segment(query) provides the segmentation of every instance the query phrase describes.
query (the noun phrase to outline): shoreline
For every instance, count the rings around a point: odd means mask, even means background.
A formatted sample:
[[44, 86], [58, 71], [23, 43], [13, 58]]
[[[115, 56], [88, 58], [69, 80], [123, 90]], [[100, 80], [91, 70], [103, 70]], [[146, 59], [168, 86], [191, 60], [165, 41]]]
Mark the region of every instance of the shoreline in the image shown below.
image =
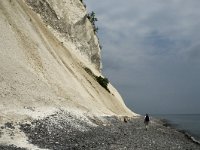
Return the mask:
[[[90, 127], [85, 124], [84, 126], [89, 130], [81, 132], [75, 129], [67, 124], [62, 120], [54, 120], [54, 116], [50, 119], [38, 120], [32, 124], [34, 124], [34, 128], [24, 125], [21, 126], [22, 131], [23, 131], [29, 136], [29, 140], [35, 145], [39, 146], [41, 148], [57, 149], [61, 150], [68, 149], [99, 149], [104, 150], [109, 149], [113, 150], [118, 149], [128, 149], [126, 150], [137, 149], [135, 150], [144, 149], [152, 150], [159, 149], [165, 150], [187, 149], [191, 148], [195, 150], [200, 149], [200, 145], [188, 138], [181, 132], [175, 129], [166, 127], [159, 121], [155, 119], [152, 119], [152, 123], [150, 123], [147, 132], [145, 128], [143, 121], [143, 117], [137, 117], [131, 118], [126, 122], [115, 116], [104, 117], [105, 120], [107, 120], [107, 125], [103, 124], [97, 120], [91, 120], [95, 123], [98, 122], [98, 126], [94, 127]], [[59, 123], [64, 126], [55, 130], [54, 127], [49, 127], [49, 121], [53, 120]], [[49, 128], [53, 130], [46, 132]], [[66, 131], [62, 129], [69, 129]]]
[[153, 118], [160, 120], [163, 126], [172, 128], [173, 129], [174, 129], [183, 134], [190, 140], [195, 143], [200, 145], [200, 140], [199, 140], [196, 138], [195, 137], [190, 131], [182, 129], [179, 129], [177, 124], [172, 124], [170, 120], [168, 119], [164, 119], [166, 118], [162, 119], [154, 117]]
[[[59, 113], [50, 116], [40, 120], [35, 120], [29, 123], [24, 123], [20, 124], [20, 129], [27, 137], [29, 143], [39, 148], [44, 149], [64, 150], [73, 149], [77, 149], [84, 150], [88, 149], [97, 150], [117, 150], [115, 149], [133, 150], [131, 149], [138, 150], [144, 149], [153, 150], [168, 150], [187, 149], [191, 149], [195, 150], [200, 149], [200, 144], [193, 141], [189, 138], [184, 133], [177, 130], [172, 127], [168, 127], [164, 126], [164, 122], [159, 119], [152, 117], [152, 118], [147, 131], [143, 121], [143, 117], [136, 117], [130, 118], [126, 121], [123, 120], [124, 117], [120, 118], [115, 116], [104, 116], [102, 120], [106, 120], [106, 124], [97, 118], [88, 118], [97, 126], [91, 126], [87, 123], [83, 121], [74, 119], [71, 114], [60, 114]], [[8, 150], [26, 150], [26, 148], [15, 147], [11, 145], [5, 146], [0, 144], [0, 148], [11, 148]], [[73, 125], [68, 122], [72, 121]], [[9, 130], [13, 130], [11, 127]], [[65, 121], [64, 117], [67, 118]]]

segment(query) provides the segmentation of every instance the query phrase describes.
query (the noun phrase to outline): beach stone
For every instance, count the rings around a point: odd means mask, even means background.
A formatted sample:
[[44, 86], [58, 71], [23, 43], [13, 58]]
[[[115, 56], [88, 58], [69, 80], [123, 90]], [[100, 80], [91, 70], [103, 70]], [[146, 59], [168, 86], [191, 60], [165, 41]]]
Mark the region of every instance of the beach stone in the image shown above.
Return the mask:
[[[76, 149], [109, 150], [123, 149], [132, 150], [175, 150], [179, 149], [184, 150], [185, 149], [200, 150], [200, 145], [195, 143], [190, 139], [188, 138], [182, 133], [172, 128], [163, 126], [162, 122], [156, 119], [152, 119], [148, 129], [146, 132], [142, 117], [132, 118], [128, 122], [124, 123], [124, 121], [119, 119], [115, 117], [105, 117], [109, 125], [105, 127], [105, 124], [100, 124], [97, 126], [90, 126], [83, 121], [79, 121], [76, 123], [85, 127], [82, 131], [69, 124], [70, 120], [65, 121], [63, 117], [59, 117], [60, 113], [55, 115], [41, 120], [36, 120], [31, 124], [35, 124], [35, 126], [30, 126], [26, 124], [21, 124], [21, 130], [26, 134], [29, 139], [29, 142], [41, 148], [53, 149], [56, 150]], [[53, 119], [56, 124], [52, 123]], [[74, 119], [72, 116], [68, 118]]]

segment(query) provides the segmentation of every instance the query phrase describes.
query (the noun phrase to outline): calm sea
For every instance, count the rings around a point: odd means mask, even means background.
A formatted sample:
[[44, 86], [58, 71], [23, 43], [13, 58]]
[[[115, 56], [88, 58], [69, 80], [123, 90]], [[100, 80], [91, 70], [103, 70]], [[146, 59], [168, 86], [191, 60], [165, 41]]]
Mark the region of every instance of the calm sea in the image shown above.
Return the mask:
[[168, 120], [171, 125], [172, 123], [172, 126], [174, 126], [178, 129], [186, 131], [193, 136], [196, 140], [200, 141], [200, 114], [173, 114], [168, 115], [152, 115], [152, 116], [160, 119], [164, 119]]

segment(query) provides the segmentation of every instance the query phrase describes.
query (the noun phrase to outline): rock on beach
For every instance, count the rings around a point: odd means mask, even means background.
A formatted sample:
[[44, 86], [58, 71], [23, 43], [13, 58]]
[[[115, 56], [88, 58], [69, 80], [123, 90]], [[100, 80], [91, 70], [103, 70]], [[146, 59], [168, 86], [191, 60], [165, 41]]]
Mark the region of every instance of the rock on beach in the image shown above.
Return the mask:
[[125, 122], [123, 120], [116, 117], [104, 117], [107, 123], [106, 124], [96, 119], [90, 119], [94, 123], [98, 123], [96, 126], [92, 126], [81, 120], [76, 120], [76, 124], [81, 125], [82, 129], [76, 127], [71, 125], [69, 121], [63, 120], [63, 117], [59, 117], [59, 113], [58, 116], [51, 116], [41, 120], [36, 120], [29, 124], [21, 124], [20, 129], [26, 134], [28, 138], [30, 143], [35, 145], [41, 148], [57, 150], [79, 149], [84, 150], [84, 149], [103, 150], [114, 150], [118, 149], [131, 150], [178, 150], [200, 150], [200, 145], [194, 142], [182, 133], [170, 127], [163, 126], [163, 123], [159, 120], [153, 119], [150, 123], [147, 131], [146, 132], [142, 117], [138, 117], [132, 118]]

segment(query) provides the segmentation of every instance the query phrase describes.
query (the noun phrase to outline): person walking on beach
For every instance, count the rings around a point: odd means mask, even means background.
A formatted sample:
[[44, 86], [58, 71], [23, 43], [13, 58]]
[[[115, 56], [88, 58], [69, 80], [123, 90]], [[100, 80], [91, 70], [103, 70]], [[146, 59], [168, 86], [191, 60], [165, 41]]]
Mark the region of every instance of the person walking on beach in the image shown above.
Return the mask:
[[147, 130], [150, 119], [148, 114], [146, 114], [144, 119], [145, 129]]

